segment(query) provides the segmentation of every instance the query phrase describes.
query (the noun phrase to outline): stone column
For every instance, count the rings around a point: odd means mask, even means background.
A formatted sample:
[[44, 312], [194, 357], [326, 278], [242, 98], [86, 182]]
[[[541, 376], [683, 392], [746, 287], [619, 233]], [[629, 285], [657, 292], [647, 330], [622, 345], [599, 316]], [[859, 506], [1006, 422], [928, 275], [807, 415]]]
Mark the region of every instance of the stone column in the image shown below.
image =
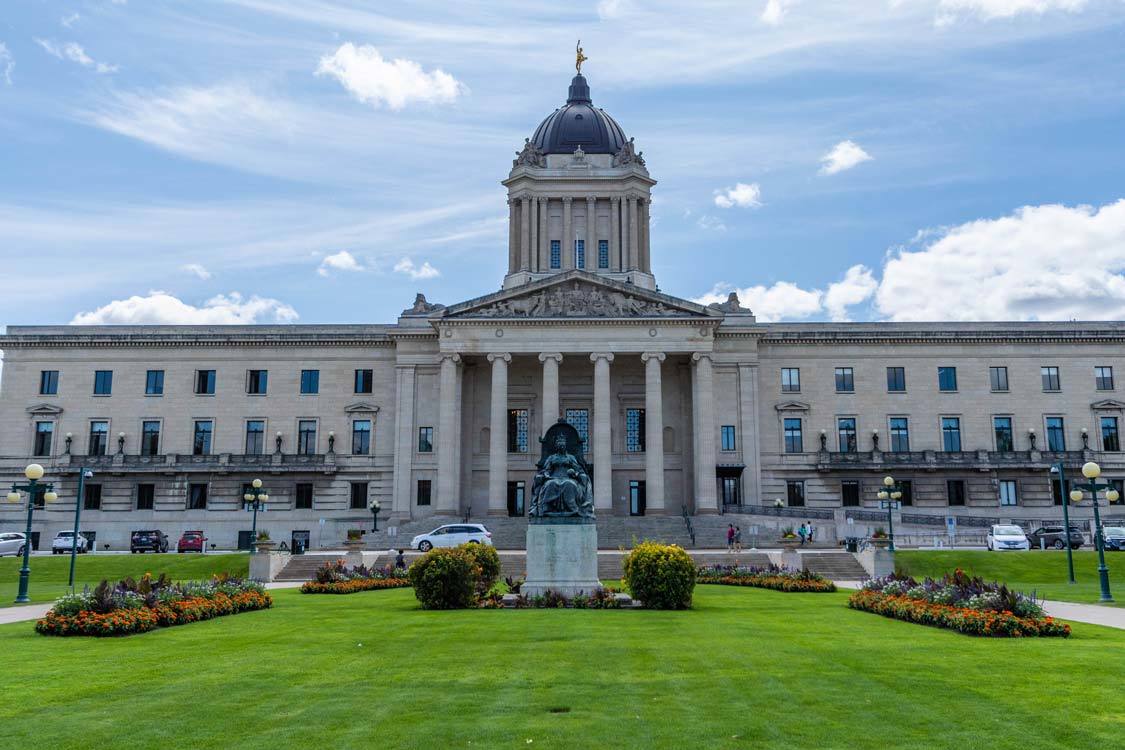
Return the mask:
[[662, 352], [646, 352], [640, 356], [645, 365], [645, 417], [646, 425], [645, 440], [646, 462], [646, 509], [656, 515], [665, 512], [664, 460], [661, 364], [667, 356]]
[[610, 364], [614, 358], [613, 353], [591, 353], [590, 358], [594, 365], [594, 419], [593, 430], [594, 494], [595, 510], [608, 511], [612, 509], [612, 459], [611, 426], [612, 415], [610, 393]]
[[540, 353], [539, 360], [543, 365], [543, 389], [542, 430], [544, 434], [549, 427], [556, 422], [560, 415], [559, 400], [559, 366], [562, 360], [562, 353]]
[[395, 424], [395, 446], [392, 494], [392, 512], [396, 519], [409, 519], [411, 515], [412, 465], [414, 453], [414, 429], [415, 365], [397, 365], [396, 370]]
[[639, 253], [640, 259], [639, 266], [641, 270], [651, 273], [651, 264], [649, 242], [649, 200], [641, 200], [638, 202], [639, 216]]
[[520, 206], [521, 210], [520, 240], [518, 257], [519, 267], [522, 268], [523, 258], [526, 257], [530, 243], [530, 198], [526, 196], [521, 198]]
[[521, 254], [521, 265], [520, 267], [522, 271], [529, 271], [531, 267], [531, 257], [535, 252], [538, 245], [538, 232], [539, 226], [538, 215], [539, 203], [538, 199], [531, 199], [530, 204], [531, 210], [529, 220], [529, 241], [527, 247]]
[[518, 271], [519, 243], [518, 201], [510, 197], [507, 202], [509, 207], [509, 274]]
[[486, 358], [492, 363], [492, 379], [491, 383], [488, 506], [488, 515], [507, 515], [507, 414], [508, 364], [511, 360], [511, 355], [507, 353], [489, 353]]
[[568, 197], [562, 198], [563, 206], [563, 225], [561, 247], [561, 266], [562, 270], [569, 270], [575, 268], [574, 247], [574, 236], [572, 220], [572, 198]]
[[621, 202], [620, 198], [615, 197], [610, 199], [610, 236], [609, 241], [610, 263], [610, 270], [614, 272], [618, 272], [622, 270], [621, 259], [620, 254], [621, 250], [620, 233], [621, 226], [620, 219], [620, 210]]
[[441, 359], [439, 387], [439, 413], [437, 430], [438, 470], [437, 493], [435, 514], [446, 516], [457, 515], [458, 501], [456, 490], [458, 470], [456, 445], [460, 438], [460, 425], [458, 421], [457, 384], [460, 374], [460, 366], [461, 358], [459, 354], [444, 354]]
[[637, 204], [637, 200], [634, 196], [627, 199], [627, 205], [629, 221], [628, 270], [633, 270], [639, 268], [639, 252]]
[[586, 251], [586, 266], [587, 270], [593, 269], [597, 271], [598, 265], [598, 255], [596, 225], [596, 197], [592, 196], [587, 196], [586, 200], [587, 212], [587, 228], [585, 241]]
[[739, 363], [739, 388], [741, 427], [739, 438], [741, 442], [741, 451], [744, 465], [742, 487], [743, 496], [741, 501], [745, 504], [762, 504], [760, 497], [760, 461], [758, 437], [757, 383], [758, 366]]
[[714, 514], [718, 512], [715, 472], [716, 461], [714, 419], [714, 407], [712, 357], [711, 353], [695, 353], [692, 358], [695, 363], [695, 391], [696, 402], [692, 405], [698, 414], [698, 431], [695, 437], [695, 451], [697, 455], [697, 471], [695, 479], [696, 514]]
[[539, 218], [539, 245], [534, 252], [536, 260], [533, 264], [533, 270], [540, 271], [546, 271], [549, 267], [548, 211], [549, 205], [547, 198], [539, 198], [538, 216]]

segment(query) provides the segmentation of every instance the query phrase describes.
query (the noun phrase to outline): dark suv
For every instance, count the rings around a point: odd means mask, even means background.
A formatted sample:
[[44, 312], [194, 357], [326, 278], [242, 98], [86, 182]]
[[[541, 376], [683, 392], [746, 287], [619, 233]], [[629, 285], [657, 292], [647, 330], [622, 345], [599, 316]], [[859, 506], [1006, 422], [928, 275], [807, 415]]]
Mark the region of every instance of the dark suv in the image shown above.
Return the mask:
[[[1060, 550], [1066, 549], [1066, 537], [1063, 525], [1039, 527], [1026, 535], [1032, 549], [1040, 548], [1042, 539], [1044, 546]], [[1072, 525], [1070, 529], [1070, 544], [1072, 549], [1077, 549], [1083, 546], [1084, 538], [1080, 529]]]
[[169, 541], [167, 536], [161, 530], [136, 530], [131, 533], [130, 549], [131, 553], [134, 553], [150, 551], [156, 553], [164, 553], [168, 551], [169, 547]]

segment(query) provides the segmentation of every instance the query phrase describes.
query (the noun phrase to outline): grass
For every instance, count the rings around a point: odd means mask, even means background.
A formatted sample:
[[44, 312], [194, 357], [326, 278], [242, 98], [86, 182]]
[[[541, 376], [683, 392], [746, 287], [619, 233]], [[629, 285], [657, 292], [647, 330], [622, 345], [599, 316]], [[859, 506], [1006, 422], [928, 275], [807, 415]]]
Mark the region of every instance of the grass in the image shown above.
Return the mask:
[[[1074, 602], [1097, 603], [1100, 591], [1097, 570], [1097, 553], [1091, 550], [1074, 551], [1075, 584], [1068, 584], [1066, 556], [1064, 551], [999, 552], [956, 550], [929, 551], [919, 550], [895, 552], [896, 569], [919, 579], [928, 576], [936, 578], [959, 567], [971, 574], [1005, 583], [1011, 588], [1029, 592], [1034, 591], [1042, 598]], [[1117, 585], [1117, 607], [1125, 603], [1125, 553], [1107, 552], [1106, 559], [1110, 574], [1111, 590]]]
[[[214, 573], [224, 571], [245, 575], [248, 571], [248, 554], [183, 554], [137, 555], [78, 555], [76, 563], [76, 587], [80, 590], [85, 585], [95, 586], [103, 579], [118, 580], [126, 576], [138, 577], [147, 571], [157, 575], [162, 572], [177, 580], [208, 578]], [[50, 602], [68, 591], [70, 555], [55, 556], [31, 556], [29, 591], [32, 602]], [[18, 573], [23, 558], [5, 557], [0, 559], [0, 607], [12, 606], [18, 591]]]
[[1091, 748], [1118, 744], [1125, 727], [1117, 675], [1125, 671], [1125, 632], [1078, 623], [1066, 641], [979, 639], [846, 609], [846, 594], [789, 594], [746, 588], [699, 586], [694, 610], [682, 612], [541, 610], [428, 612], [418, 609], [411, 590], [373, 591], [342, 597], [301, 595], [294, 590], [276, 591], [276, 608], [120, 639], [60, 639], [37, 636], [29, 623], [0, 626], [0, 650], [20, 658], [5, 659], [4, 683], [18, 687], [18, 698], [0, 702], [5, 746], [151, 748], [391, 747], [570, 748], [957, 748]]

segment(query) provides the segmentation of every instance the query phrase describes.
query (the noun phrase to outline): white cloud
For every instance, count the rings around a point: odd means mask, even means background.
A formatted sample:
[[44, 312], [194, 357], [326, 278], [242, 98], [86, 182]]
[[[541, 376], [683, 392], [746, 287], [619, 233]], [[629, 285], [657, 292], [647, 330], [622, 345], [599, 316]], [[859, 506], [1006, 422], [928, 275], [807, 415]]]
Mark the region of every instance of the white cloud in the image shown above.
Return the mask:
[[316, 75], [332, 75], [359, 101], [376, 106], [385, 105], [393, 110], [400, 110], [413, 101], [429, 103], [451, 103], [464, 92], [465, 87], [452, 76], [439, 69], [427, 72], [416, 62], [404, 59], [385, 60], [373, 45], [357, 46], [349, 42], [343, 44], [332, 54], [321, 58]]
[[780, 25], [788, 8], [793, 4], [794, 0], [768, 0], [760, 16], [762, 22], [771, 26], [776, 26]]
[[192, 274], [203, 280], [209, 280], [212, 276], [211, 272], [202, 265], [198, 263], [190, 263], [180, 266], [181, 270]]
[[790, 282], [777, 282], [769, 287], [758, 285], [739, 289], [727, 283], [716, 284], [711, 291], [693, 300], [700, 304], [710, 304], [714, 302], [726, 302], [729, 292], [733, 291], [737, 292], [742, 305], [752, 311], [760, 322], [772, 322], [788, 319], [798, 319], [810, 317], [822, 311], [823, 292], [816, 290], [804, 290]]
[[868, 300], [878, 288], [878, 284], [869, 268], [863, 265], [857, 264], [848, 269], [841, 281], [830, 284], [823, 298], [824, 307], [832, 321], [849, 321], [848, 308]]
[[962, 16], [974, 15], [987, 20], [1011, 18], [1023, 13], [1041, 15], [1051, 11], [1079, 12], [1087, 5], [1087, 0], [940, 0], [936, 20], [939, 26], [951, 24]]
[[60, 18], [60, 24], [66, 28], [71, 28], [81, 17], [79, 13], [75, 12], [67, 16]]
[[115, 300], [90, 312], [80, 313], [71, 320], [71, 325], [121, 325], [154, 324], [174, 325], [181, 324], [206, 325], [248, 324], [265, 322], [290, 323], [297, 321], [298, 314], [292, 307], [277, 300], [255, 295], [246, 300], [237, 292], [214, 297], [198, 307], [187, 303], [163, 291], [152, 291], [146, 296], [134, 296], [124, 300]]
[[838, 143], [826, 154], [821, 157], [822, 166], [819, 172], [823, 175], [832, 175], [852, 168], [863, 162], [874, 159], [861, 147], [849, 139]]
[[420, 267], [415, 265], [412, 259], [408, 257], [403, 257], [394, 267], [394, 271], [408, 276], [413, 279], [417, 280], [434, 278], [439, 276], [440, 272], [427, 261], [424, 261]]
[[761, 206], [761, 191], [758, 183], [745, 184], [740, 182], [733, 187], [729, 187], [721, 190], [716, 190], [714, 194], [714, 202], [717, 207], [724, 208], [740, 207], [745, 208], [757, 208]]
[[90, 57], [81, 45], [74, 42], [59, 43], [52, 40], [35, 38], [35, 40], [46, 52], [59, 59], [72, 61], [85, 67], [94, 69], [97, 73], [102, 74], [112, 73], [118, 70], [118, 66], [99, 62]]
[[710, 215], [701, 215], [696, 222], [697, 226], [701, 229], [709, 231], [725, 231], [727, 228], [724, 222], [718, 217]]
[[366, 270], [349, 251], [344, 250], [328, 256], [323, 259], [317, 271], [318, 274], [325, 277], [329, 276], [332, 271], [355, 272]]
[[12, 85], [12, 73], [15, 67], [15, 63], [13, 58], [5, 43], [0, 42], [0, 69], [7, 85]]
[[632, 4], [631, 0], [599, 0], [597, 7], [597, 12], [600, 19], [607, 20], [619, 18], [632, 9]]

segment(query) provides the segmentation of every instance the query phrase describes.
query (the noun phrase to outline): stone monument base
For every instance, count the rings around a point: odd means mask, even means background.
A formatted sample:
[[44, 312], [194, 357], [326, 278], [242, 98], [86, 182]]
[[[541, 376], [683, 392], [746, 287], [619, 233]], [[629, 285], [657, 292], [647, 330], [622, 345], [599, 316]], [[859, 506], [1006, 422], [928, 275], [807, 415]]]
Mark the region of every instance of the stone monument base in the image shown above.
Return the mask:
[[580, 593], [590, 594], [603, 588], [598, 578], [597, 537], [597, 526], [593, 523], [561, 522], [529, 523], [526, 548], [527, 578], [519, 592], [528, 596], [534, 596], [550, 590], [570, 597]]

